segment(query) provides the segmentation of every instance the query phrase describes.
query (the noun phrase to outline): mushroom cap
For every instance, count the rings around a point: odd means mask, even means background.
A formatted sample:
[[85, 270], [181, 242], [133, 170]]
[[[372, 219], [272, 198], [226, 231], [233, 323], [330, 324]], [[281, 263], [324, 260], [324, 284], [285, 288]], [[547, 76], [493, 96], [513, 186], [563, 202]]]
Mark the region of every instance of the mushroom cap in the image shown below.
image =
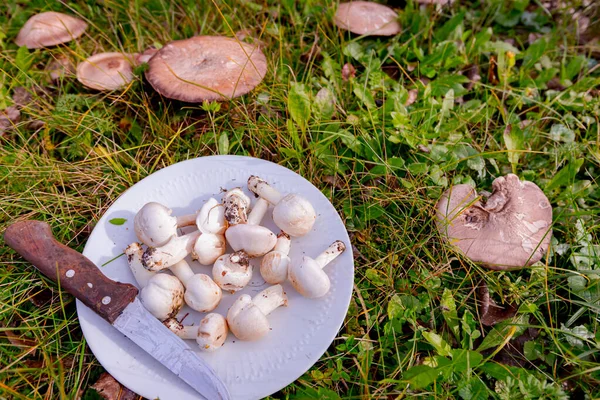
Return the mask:
[[291, 264], [288, 269], [288, 278], [293, 287], [303, 296], [309, 298], [316, 298], [321, 297], [328, 293], [330, 286], [330, 279], [315, 260], [309, 257], [304, 256], [300, 264]]
[[302, 196], [294, 194], [288, 194], [280, 200], [280, 202], [274, 207], [273, 214], [273, 220], [277, 226], [291, 236], [302, 236], [308, 233], [312, 228], [316, 219], [316, 213], [311, 203]]
[[179, 311], [183, 305], [184, 293], [184, 288], [181, 282], [176, 277], [162, 273], [154, 275], [149, 281], [147, 285], [141, 290], [139, 296], [142, 303], [147, 310], [158, 319], [162, 321], [175, 316]]
[[259, 225], [239, 224], [228, 228], [225, 234], [227, 241], [234, 250], [237, 251], [244, 250], [250, 258], [262, 256], [274, 248], [277, 241], [277, 236], [267, 228]]
[[134, 76], [132, 66], [134, 62], [132, 55], [114, 52], [103, 53], [95, 54], [79, 64], [77, 68], [77, 79], [86, 87], [97, 90], [118, 90], [129, 84], [133, 80]]
[[265, 336], [270, 331], [270, 325], [267, 318], [253, 302], [249, 295], [245, 294], [239, 297], [230, 308], [227, 314], [227, 320], [230, 330], [238, 339], [250, 341], [257, 340]]
[[205, 100], [225, 100], [246, 94], [261, 82], [267, 71], [267, 59], [259, 48], [239, 41], [235, 39], [219, 36], [197, 36], [189, 39], [174, 41], [164, 46], [148, 61], [149, 68], [146, 73], [146, 77], [155, 90], [165, 97], [177, 100], [194, 103], [201, 102]]
[[199, 346], [202, 351], [212, 352], [220, 348], [225, 342], [228, 332], [228, 326], [225, 317], [217, 313], [209, 313], [200, 322], [198, 329], [198, 335], [196, 340]]
[[338, 8], [334, 17], [334, 22], [339, 28], [344, 29], [356, 34], [363, 35], [392, 36], [397, 34], [402, 30], [398, 21], [398, 14], [389, 7], [377, 3], [366, 1], [352, 1], [354, 2], [340, 3]]
[[196, 259], [201, 265], [213, 265], [217, 259], [225, 253], [226, 249], [226, 243], [224, 235], [202, 233], [195, 243], [192, 253], [192, 258]]
[[15, 42], [18, 46], [25, 46], [30, 49], [40, 48], [52, 46], [68, 42], [82, 35], [87, 27], [87, 23], [80, 19], [72, 16], [57, 12], [44, 12], [31, 16], [23, 26], [16, 37]]
[[226, 192], [223, 196], [224, 216], [229, 225], [235, 225], [247, 222], [248, 209], [251, 202], [249, 197], [239, 188], [234, 188]]
[[136, 65], [140, 65], [144, 63], [147, 63], [158, 51], [159, 50], [152, 47], [151, 47], [147, 49], [142, 53], [136, 53], [134, 59], [135, 57], [135, 61]]
[[159, 203], [153, 202], [148, 202], [138, 212], [134, 218], [134, 230], [139, 240], [148, 246], [157, 247], [165, 245], [177, 232], [177, 221], [176, 217], [171, 216], [172, 210]]
[[194, 274], [187, 282], [184, 298], [186, 304], [196, 311], [203, 312], [208, 312], [214, 310], [218, 305], [222, 296], [221, 288], [207, 275], [203, 274]]
[[225, 207], [214, 198], [210, 198], [202, 207], [196, 218], [196, 224], [199, 230], [204, 233], [220, 234], [224, 234], [227, 227], [227, 223], [225, 219]]
[[516, 175], [510, 174], [505, 177], [496, 178], [492, 185], [493, 191], [485, 203], [481, 201], [473, 187], [465, 184], [453, 186], [444, 193], [436, 205], [438, 230], [450, 243], [458, 247], [467, 257], [476, 262], [481, 262], [491, 269], [502, 270], [523, 268], [540, 260], [549, 247], [551, 239], [552, 208], [547, 198], [538, 186], [528, 181], [520, 181]]
[[227, 290], [233, 293], [245, 287], [249, 282], [252, 277], [252, 266], [250, 265], [248, 256], [242, 251], [230, 254], [226, 254], [218, 258], [214, 264], [212, 272], [214, 281], [224, 290]]
[[261, 262], [260, 271], [261, 275], [266, 282], [272, 284], [276, 284], [284, 282], [287, 278], [288, 272], [288, 267], [290, 263], [290, 258], [286, 255], [279, 251], [271, 251], [264, 256]]

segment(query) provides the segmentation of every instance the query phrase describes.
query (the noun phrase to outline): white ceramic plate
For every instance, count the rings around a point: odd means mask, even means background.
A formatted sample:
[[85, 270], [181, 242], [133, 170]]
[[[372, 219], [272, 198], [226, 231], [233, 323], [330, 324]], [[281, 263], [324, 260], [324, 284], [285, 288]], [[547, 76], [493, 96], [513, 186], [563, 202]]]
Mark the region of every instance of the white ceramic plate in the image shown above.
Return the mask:
[[[301, 296], [287, 283], [283, 284], [289, 299], [289, 307], [276, 309], [269, 317], [272, 330], [265, 338], [255, 342], [245, 342], [238, 340], [230, 333], [225, 346], [213, 353], [200, 352], [195, 341], [187, 341], [214, 369], [227, 386], [234, 399], [257, 399], [270, 395], [295, 381], [319, 359], [334, 339], [344, 320], [349, 304], [353, 286], [354, 266], [349, 237], [342, 221], [330, 202], [317, 188], [296, 173], [270, 162], [247, 157], [229, 156], [214, 156], [192, 159], [160, 170], [131, 187], [113, 204], [99, 221], [87, 242], [83, 253], [96, 264], [103, 273], [114, 280], [136, 284], [127, 264], [126, 257], [122, 256], [102, 267], [105, 263], [121, 254], [127, 245], [137, 240], [133, 228], [134, 214], [148, 201], [157, 201], [173, 209], [174, 215], [188, 214], [200, 209], [202, 204], [211, 196], [221, 200], [221, 188], [243, 187], [248, 195], [246, 182], [250, 174], [261, 176], [283, 193], [293, 192], [301, 194], [312, 203], [317, 213], [317, 219], [312, 232], [301, 238], [293, 238], [290, 256], [293, 262], [301, 259], [302, 255], [316, 256], [335, 240], [339, 239], [347, 244], [347, 250], [325, 269], [331, 280], [331, 290], [324, 298], [310, 300]], [[135, 392], [149, 399], [176, 400], [199, 399], [199, 395], [168, 370], [80, 302], [77, 302], [78, 317], [85, 337], [96, 357], [106, 370], [120, 382]], [[235, 299], [242, 293], [254, 294], [267, 287], [258, 270], [259, 262], [253, 259], [254, 275], [248, 287], [234, 295], [225, 294], [216, 311], [224, 315]], [[204, 315], [185, 307], [179, 316], [190, 313], [183, 322], [188, 325], [199, 322]], [[192, 262], [195, 271], [211, 275], [211, 268]], [[262, 224], [278, 233], [269, 212]], [[128, 221], [119, 227], [108, 222], [114, 218], [124, 218]]]

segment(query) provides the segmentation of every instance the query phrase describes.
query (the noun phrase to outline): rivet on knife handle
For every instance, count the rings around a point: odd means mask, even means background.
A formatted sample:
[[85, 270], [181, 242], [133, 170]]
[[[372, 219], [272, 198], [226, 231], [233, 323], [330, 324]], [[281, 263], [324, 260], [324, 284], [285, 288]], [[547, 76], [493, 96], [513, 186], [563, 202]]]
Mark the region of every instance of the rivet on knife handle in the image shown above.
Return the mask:
[[28, 220], [9, 225], [4, 234], [4, 239], [7, 244], [49, 278], [55, 281], [59, 280], [62, 288], [77, 298], [109, 322], [113, 323], [125, 308], [134, 300], [138, 293], [137, 288], [132, 285], [113, 281], [106, 277], [91, 261], [81, 254], [57, 241], [53, 236], [49, 225], [41, 221]]

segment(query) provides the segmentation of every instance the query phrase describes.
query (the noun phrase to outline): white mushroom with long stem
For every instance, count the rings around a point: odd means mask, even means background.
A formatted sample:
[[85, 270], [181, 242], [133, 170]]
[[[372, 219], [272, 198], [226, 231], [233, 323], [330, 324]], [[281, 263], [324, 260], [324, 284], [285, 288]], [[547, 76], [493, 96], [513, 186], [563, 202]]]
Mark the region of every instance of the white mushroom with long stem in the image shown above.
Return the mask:
[[307, 234], [312, 228], [315, 222], [316, 216], [315, 210], [309, 201], [300, 195], [291, 193], [284, 196], [272, 187], [264, 180], [256, 176], [251, 176], [248, 181], [248, 188], [254, 193], [275, 206], [273, 212], [273, 220], [277, 226], [291, 236], [297, 237]]
[[226, 254], [218, 258], [214, 265], [212, 270], [213, 278], [216, 284], [223, 289], [233, 293], [242, 289], [249, 283], [252, 276], [253, 269], [249, 262], [249, 257], [244, 251], [239, 251], [231, 254]]
[[288, 300], [286, 295], [281, 285], [275, 285], [265, 289], [257, 294], [253, 298], [246, 294], [242, 295], [236, 300], [227, 313], [227, 320], [230, 330], [238, 339], [250, 341], [257, 340], [265, 336], [270, 330], [270, 324], [267, 318], [268, 315], [280, 306], [287, 306]]
[[197, 214], [186, 215], [177, 217], [172, 215], [172, 210], [162, 204], [155, 202], [148, 202], [138, 212], [134, 218], [134, 228], [136, 235], [141, 242], [151, 247], [157, 247], [165, 245], [172, 237], [177, 235], [177, 228], [196, 224]]
[[141, 260], [143, 267], [151, 271], [159, 271], [168, 268], [173, 265], [182, 260], [189, 254], [191, 253], [198, 238], [202, 233], [198, 231], [195, 231], [182, 236], [173, 236], [165, 245], [158, 247], [148, 247], [142, 255]]
[[126, 247], [125, 251], [130, 269], [134, 276], [140, 288], [146, 287], [148, 281], [158, 272], [150, 271], [143, 267], [142, 262], [142, 257], [144, 250], [140, 244], [135, 242]]
[[185, 288], [184, 300], [188, 306], [197, 311], [202, 312], [209, 312], [215, 309], [218, 305], [222, 296], [221, 288], [207, 275], [203, 274], [195, 274], [189, 265], [184, 259], [170, 267], [171, 272], [182, 282]]
[[316, 298], [321, 297], [328, 293], [330, 288], [330, 280], [327, 274], [322, 269], [345, 251], [346, 246], [343, 242], [338, 240], [333, 243], [322, 253], [314, 259], [304, 255], [300, 264], [292, 263], [288, 269], [288, 278], [294, 288], [303, 296], [309, 298]]
[[228, 328], [226, 320], [222, 315], [215, 313], [210, 313], [203, 318], [198, 326], [183, 326], [180, 322], [173, 318], [167, 320], [163, 322], [169, 329], [182, 339], [195, 339], [199, 346], [200, 350], [208, 352], [212, 352], [222, 347], [226, 339], [228, 332]]
[[273, 284], [282, 283], [287, 279], [288, 271], [288, 267], [290, 263], [290, 259], [288, 255], [290, 250], [291, 241], [289, 236], [283, 231], [281, 231], [278, 236], [276, 245], [274, 249], [263, 257], [260, 268], [260, 272], [264, 280], [268, 283]]
[[225, 234], [227, 241], [236, 252], [242, 250], [247, 253], [249, 257], [258, 257], [262, 256], [271, 250], [275, 245], [277, 241], [277, 237], [272, 231], [265, 227], [259, 225], [267, 211], [269, 204], [267, 200], [260, 197], [253, 209], [247, 217], [246, 223], [240, 223], [229, 227]]
[[183, 305], [184, 289], [183, 285], [176, 277], [166, 274], [161, 273], [155, 275], [149, 279], [147, 284], [140, 292], [139, 297], [141, 302], [148, 311], [157, 318], [162, 321], [175, 316], [179, 311]]

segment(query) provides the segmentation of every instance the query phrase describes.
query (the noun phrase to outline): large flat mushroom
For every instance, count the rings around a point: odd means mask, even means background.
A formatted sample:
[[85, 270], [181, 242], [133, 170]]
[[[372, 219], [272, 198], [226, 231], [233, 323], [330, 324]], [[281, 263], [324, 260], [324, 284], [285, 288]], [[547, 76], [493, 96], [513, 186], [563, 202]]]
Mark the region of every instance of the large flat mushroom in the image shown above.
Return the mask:
[[81, 19], [61, 13], [55, 12], [45, 12], [35, 15], [28, 19], [28, 20], [21, 29], [16, 37], [15, 42], [18, 46], [25, 46], [30, 49], [40, 48], [52, 46], [68, 42], [82, 35], [87, 27], [87, 23]]
[[262, 51], [258, 48], [231, 38], [216, 36], [197, 36], [189, 39], [174, 41], [161, 48], [148, 62], [148, 69], [146, 77], [155, 90], [165, 97], [192, 103], [201, 102], [205, 100], [225, 100], [246, 94], [259, 84], [265, 76], [267, 69], [267, 61]]
[[444, 193], [436, 205], [438, 230], [447, 241], [461, 250], [465, 256], [476, 262], [480, 262], [491, 269], [500, 270], [519, 269], [539, 261], [549, 248], [551, 237], [552, 208], [547, 198], [538, 186], [528, 181], [520, 181], [516, 175], [510, 174], [505, 177], [496, 178], [492, 184], [493, 192], [484, 202], [471, 185], [463, 184], [453, 186]]
[[334, 20], [335, 24], [340, 28], [361, 35], [390, 36], [398, 34], [401, 30], [398, 20], [398, 14], [390, 8], [377, 3], [365, 1], [355, 1], [346, 3], [340, 3], [335, 15]]
[[87, 59], [79, 64], [77, 68], [77, 79], [85, 86], [97, 90], [117, 90], [127, 85], [133, 80], [134, 76], [132, 66], [134, 63], [134, 56], [132, 55], [114, 52], [96, 54]]

